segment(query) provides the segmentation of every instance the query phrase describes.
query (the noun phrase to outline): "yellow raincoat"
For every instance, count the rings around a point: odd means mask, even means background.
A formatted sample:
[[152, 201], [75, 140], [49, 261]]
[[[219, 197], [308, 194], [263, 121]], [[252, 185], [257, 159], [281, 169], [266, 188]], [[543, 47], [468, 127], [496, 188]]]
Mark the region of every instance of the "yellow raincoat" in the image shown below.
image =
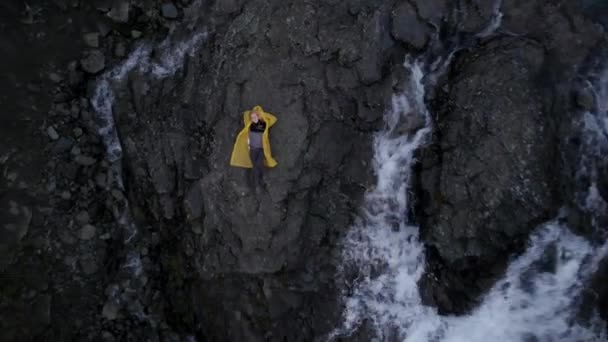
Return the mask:
[[[241, 130], [236, 139], [230, 161], [230, 165], [237, 167], [252, 168], [253, 166], [250, 156], [248, 145], [249, 132], [251, 123], [250, 115], [251, 111], [249, 110], [244, 112], [244, 123], [245, 127]], [[257, 112], [260, 118], [266, 122], [266, 127], [263, 136], [264, 165], [268, 167], [275, 167], [277, 164], [276, 160], [272, 157], [269, 139], [269, 129], [276, 123], [277, 119], [274, 115], [263, 111], [262, 106], [255, 106], [252, 110]]]

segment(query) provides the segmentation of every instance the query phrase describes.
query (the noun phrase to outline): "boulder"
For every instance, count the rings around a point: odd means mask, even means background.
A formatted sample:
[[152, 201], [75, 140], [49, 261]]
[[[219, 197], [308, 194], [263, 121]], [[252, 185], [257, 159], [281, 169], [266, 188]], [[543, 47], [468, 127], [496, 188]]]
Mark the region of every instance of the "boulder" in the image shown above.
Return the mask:
[[448, 13], [450, 2], [447, 0], [414, 0], [413, 4], [414, 3], [418, 11], [420, 18], [438, 27], [441, 25], [441, 21]]
[[83, 39], [86, 45], [92, 48], [98, 48], [99, 46], [99, 33], [97, 32], [90, 32], [92, 33], [88, 33], [84, 34]]
[[122, 23], [126, 23], [129, 19], [130, 4], [128, 0], [117, 0], [114, 4], [111, 9], [107, 14], [108, 17], [117, 22]]
[[102, 311], [102, 315], [105, 319], [110, 320], [115, 320], [118, 316], [119, 311], [120, 307], [112, 300], [108, 300], [104, 305]]
[[576, 103], [582, 110], [587, 111], [593, 111], [596, 106], [595, 101], [595, 97], [593, 91], [588, 86], [583, 88], [578, 88], [575, 95]]
[[177, 7], [172, 3], [164, 3], [161, 7], [161, 12], [163, 16], [164, 17], [168, 19], [175, 19], [178, 17], [179, 13]]
[[85, 224], [81, 229], [78, 235], [81, 240], [90, 240], [95, 237], [96, 233], [96, 227], [92, 225], [88, 224]]
[[60, 136], [59, 135], [56, 130], [53, 126], [49, 126], [47, 129], [47, 134], [51, 140], [58, 140]]
[[82, 211], [78, 213], [75, 218], [76, 222], [81, 226], [83, 226], [88, 223], [89, 223], [90, 219], [90, 216], [88, 212], [86, 211]]
[[417, 49], [422, 49], [428, 42], [431, 31], [425, 22], [419, 18], [413, 5], [408, 2], [401, 2], [392, 10], [392, 22], [391, 31], [394, 38], [408, 44]]
[[86, 52], [84, 56], [80, 61], [82, 69], [86, 72], [90, 74], [97, 74], [105, 68], [105, 57], [103, 53], [99, 50], [96, 49]]
[[[523, 41], [504, 39], [492, 43], [476, 51], [474, 56], [463, 55], [456, 63], [459, 67], [453, 71], [456, 77], [445, 100], [450, 104], [449, 111], [439, 112], [434, 143], [436, 147], [421, 153], [423, 167], [419, 175], [419, 210], [421, 226], [428, 253], [426, 273], [431, 273], [420, 282], [426, 293], [433, 292], [426, 300], [437, 305], [442, 313], [461, 313], [470, 309], [476, 298], [506, 267], [509, 255], [520, 251], [530, 232], [540, 223], [556, 215], [559, 206], [552, 193], [559, 173], [554, 169], [556, 152], [549, 122], [539, 99], [541, 92], [534, 82], [543, 66], [544, 54], [542, 47]], [[430, 150], [441, 151], [437, 158]], [[439, 282], [427, 282], [436, 278]]]
[[74, 159], [75, 162], [80, 165], [85, 166], [89, 166], [93, 165], [98, 161], [94, 158], [86, 155], [80, 154], [78, 154]]

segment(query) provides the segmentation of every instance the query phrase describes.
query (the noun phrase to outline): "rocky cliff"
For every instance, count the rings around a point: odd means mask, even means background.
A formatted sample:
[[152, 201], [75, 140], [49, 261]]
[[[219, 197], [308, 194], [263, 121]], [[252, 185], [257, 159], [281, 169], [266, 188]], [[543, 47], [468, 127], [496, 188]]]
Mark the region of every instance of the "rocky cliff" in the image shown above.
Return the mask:
[[592, 75], [589, 69], [604, 63], [601, 56], [606, 44], [603, 28], [584, 16], [577, 4], [545, 3], [505, 1], [502, 6], [503, 21], [496, 38], [458, 55], [449, 74], [433, 102], [437, 116], [433, 142], [420, 152], [417, 210], [429, 258], [427, 271], [420, 284], [426, 302], [435, 305], [444, 313], [464, 313], [477, 303], [479, 293], [484, 291], [502, 274], [509, 259], [524, 247], [529, 234], [538, 224], [558, 215], [560, 208], [567, 207], [572, 211], [569, 217], [570, 224], [595, 236], [604, 236], [605, 224], [594, 225], [583, 220], [588, 214], [576, 214], [578, 206], [571, 201], [577, 193], [589, 186], [571, 181], [579, 168], [580, 147], [576, 143], [585, 133], [576, 128], [584, 111], [594, 109], [593, 97], [581, 82]]
[[[604, 242], [606, 212], [587, 213], [576, 194], [589, 185], [589, 176], [578, 172], [582, 162], [606, 176], [607, 163], [581, 157], [580, 116], [602, 105], [586, 82], [604, 67], [606, 36], [597, 16], [602, 3], [565, 1], [362, 1], [272, 1], [42, 0], [0, 3], [2, 57], [0, 149], [0, 224], [0, 340], [211, 341], [311, 341], [332, 331], [342, 319], [344, 287], [352, 280], [339, 277], [342, 238], [352, 225], [364, 193], [373, 188], [374, 136], [384, 126], [383, 115], [408, 76], [401, 67], [406, 55], [451, 58], [436, 80], [428, 80], [427, 102], [432, 110], [433, 130], [429, 143], [418, 151], [410, 217], [419, 224], [426, 251], [426, 270], [418, 284], [424, 303], [444, 313], [466, 314], [504, 272], [511, 257], [523, 252], [533, 227], [558, 215], [562, 207], [571, 209], [562, 217], [582, 235]], [[242, 112], [258, 104], [279, 118], [270, 135], [278, 167], [265, 173], [267, 188], [257, 194], [247, 184], [247, 171], [228, 166], [233, 141], [242, 126]], [[593, 313], [595, 297], [606, 302], [605, 266], [591, 282], [588, 308]], [[398, 134], [409, 134], [423, 123], [407, 122]], [[606, 199], [606, 177], [597, 177], [599, 195]], [[365, 328], [349, 339], [370, 340]]]

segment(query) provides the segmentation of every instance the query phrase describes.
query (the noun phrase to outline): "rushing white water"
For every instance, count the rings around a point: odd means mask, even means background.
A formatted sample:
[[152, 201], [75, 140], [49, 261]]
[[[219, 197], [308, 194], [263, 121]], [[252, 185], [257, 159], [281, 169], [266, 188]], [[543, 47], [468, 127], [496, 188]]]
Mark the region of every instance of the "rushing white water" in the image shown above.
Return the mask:
[[606, 213], [608, 210], [608, 203], [600, 196], [597, 184], [599, 180], [598, 168], [603, 167], [608, 167], [608, 160], [606, 157], [608, 154], [608, 67], [597, 75], [594, 75], [596, 79], [588, 84], [593, 93], [595, 100], [595, 109], [584, 113], [582, 119], [582, 130], [584, 131], [581, 148], [584, 150], [579, 155], [580, 160], [579, 162], [580, 166], [575, 177], [579, 179], [588, 180], [589, 184], [589, 188], [586, 192], [580, 193], [578, 197], [579, 207], [591, 214], [593, 220], [595, 221], [597, 213]]
[[[157, 80], [172, 76], [182, 68], [186, 56], [194, 53], [208, 34], [203, 32], [192, 35], [189, 39], [175, 43], [175, 39], [171, 35], [166, 39], [154, 50], [148, 42], [137, 46], [124, 62], [102, 75], [98, 81], [91, 103], [97, 115], [97, 120], [99, 127], [98, 132], [102, 139], [106, 148], [106, 159], [111, 162], [112, 178], [108, 183], [108, 188], [113, 186], [124, 191], [124, 183], [122, 175], [122, 146], [115, 122], [113, 107], [116, 100], [114, 88], [123, 87], [128, 75], [132, 72], [138, 72]], [[121, 279], [111, 289], [108, 300], [120, 305], [128, 306], [128, 310], [137, 318], [150, 321], [137, 298], [138, 294], [147, 281], [140, 253], [133, 242], [138, 233], [127, 200], [119, 211], [114, 213], [117, 223], [124, 229], [125, 235], [124, 243], [127, 247], [125, 259], [122, 268], [127, 274], [126, 279]], [[160, 54], [159, 58], [153, 59], [154, 51]]]
[[[330, 340], [340, 336], [347, 336], [363, 325], [368, 325], [379, 340], [420, 342], [429, 341], [469, 342], [502, 341], [508, 342], [527, 341], [605, 341], [604, 328], [599, 325], [584, 326], [575, 322], [576, 307], [585, 283], [597, 268], [600, 261], [608, 255], [608, 243], [598, 247], [573, 234], [560, 218], [541, 225], [531, 237], [527, 251], [512, 261], [502, 280], [498, 281], [483, 299], [482, 304], [467, 317], [447, 317], [438, 315], [434, 309], [422, 305], [417, 283], [424, 270], [424, 248], [418, 237], [418, 227], [407, 222], [406, 215], [409, 199], [408, 188], [412, 168], [414, 151], [422, 145], [431, 130], [428, 110], [424, 102], [423, 67], [420, 63], [405, 63], [411, 75], [404, 94], [395, 95], [391, 109], [385, 113], [386, 127], [374, 139], [374, 169], [377, 175], [377, 187], [365, 195], [361, 214], [345, 238], [343, 249], [343, 273], [355, 270], [358, 276], [344, 294], [343, 324], [329, 336]], [[599, 103], [597, 113], [585, 113], [584, 134], [590, 145], [581, 159], [581, 171], [591, 178], [592, 184], [582, 195], [585, 200], [581, 205], [589, 210], [606, 210], [606, 204], [597, 192], [595, 169], [598, 159], [608, 146], [608, 141], [597, 146], [598, 140], [606, 139], [608, 130], [604, 98], [596, 93]], [[395, 135], [394, 131], [399, 122], [420, 115], [425, 118], [426, 126], [407, 135]], [[598, 93], [608, 92], [608, 72], [595, 88]], [[545, 263], [548, 257], [551, 267], [544, 269], [537, 265]]]
[[[394, 95], [391, 109], [385, 113], [386, 128], [374, 140], [374, 167], [377, 177], [377, 187], [366, 195], [364, 199], [363, 212], [345, 238], [344, 255], [345, 268], [353, 267], [358, 269], [362, 276], [345, 300], [344, 325], [336, 334], [348, 333], [358, 326], [363, 319], [370, 319], [381, 336], [383, 330], [397, 328], [406, 331], [413, 325], [421, 327], [426, 324], [431, 332], [439, 323], [437, 316], [433, 323], [429, 318], [433, 317], [432, 310], [422, 305], [416, 284], [424, 269], [424, 251], [418, 237], [418, 228], [407, 224], [406, 216], [409, 198], [407, 189], [415, 151], [427, 138], [431, 130], [429, 113], [424, 103], [424, 88], [422, 84], [423, 71], [420, 63], [415, 62], [404, 65], [411, 71], [406, 93]], [[395, 135], [394, 131], [401, 120], [408, 120], [410, 116], [422, 116], [425, 122], [425, 127], [408, 135]]]
[[[607, 255], [608, 243], [596, 248], [583, 238], [572, 234], [566, 226], [553, 220], [537, 229], [531, 238], [529, 249], [510, 264], [504, 278], [496, 284], [485, 298], [481, 306], [469, 316], [461, 318], [447, 318], [447, 329], [442, 340], [452, 342], [485, 341], [489, 340], [504, 341], [525, 341], [533, 336], [538, 341], [604, 341], [603, 330], [596, 327], [586, 327], [575, 323], [576, 305], [586, 280], [596, 270], [601, 259]], [[550, 263], [549, 270], [544, 270], [537, 264]]]

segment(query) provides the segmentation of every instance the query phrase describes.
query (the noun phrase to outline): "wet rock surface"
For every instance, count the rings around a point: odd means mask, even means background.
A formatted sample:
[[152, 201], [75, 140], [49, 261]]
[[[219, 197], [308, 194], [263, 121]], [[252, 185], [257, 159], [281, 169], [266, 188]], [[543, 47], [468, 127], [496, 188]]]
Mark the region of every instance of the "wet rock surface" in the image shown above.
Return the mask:
[[[491, 19], [493, 7], [482, 1], [464, 1], [456, 19], [448, 1], [154, 1], [98, 1], [84, 2], [7, 1], [0, 4], [0, 45], [2, 49], [0, 105], [4, 108], [0, 136], [0, 266], [0, 292], [0, 341], [58, 340], [181, 341], [309, 341], [330, 331], [339, 319], [341, 309], [339, 284], [335, 282], [339, 241], [357, 209], [361, 195], [374, 180], [370, 170], [373, 134], [381, 127], [382, 114], [399, 84], [399, 69], [406, 53], [425, 50], [442, 24], [462, 22], [462, 32], [478, 32]], [[458, 53], [454, 66], [432, 100], [438, 115], [433, 143], [420, 153], [418, 217], [429, 252], [427, 274], [419, 284], [427, 303], [447, 313], [464, 313], [501, 272], [507, 259], [524, 247], [526, 237], [535, 224], [553, 215], [577, 184], [558, 190], [563, 176], [554, 166], [560, 155], [558, 129], [568, 114], [553, 99], [572, 99], [563, 106], [594, 107], [594, 97], [583, 92], [575, 96], [567, 86], [577, 72], [564, 66], [584, 64], [604, 33], [573, 9], [557, 4], [532, 7], [518, 1], [504, 1], [504, 30], [521, 36], [501, 35]], [[279, 118], [270, 136], [278, 167], [265, 173], [267, 188], [257, 194], [249, 187], [246, 171], [227, 166], [234, 138], [242, 126], [242, 111], [258, 104]], [[100, 82], [114, 76], [112, 114], [122, 151], [108, 153], [106, 126], [93, 104]], [[137, 62], [142, 68], [121, 69], [142, 45], [154, 50]], [[176, 58], [180, 45], [196, 34], [202, 34], [193, 50]], [[423, 124], [415, 118], [404, 122], [400, 134], [415, 131]]]
[[[485, 41], [477, 48], [459, 53], [451, 68], [448, 79], [432, 102], [436, 115], [433, 143], [421, 150], [417, 181], [418, 199], [416, 210], [427, 249], [427, 269], [419, 284], [424, 303], [438, 307], [440, 313], [465, 313], [478, 303], [479, 295], [488, 289], [503, 272], [511, 257], [521, 252], [531, 231], [539, 224], [557, 216], [564, 205], [576, 212], [578, 205], [572, 202], [576, 192], [585, 190], [584, 185], [568, 182], [580, 167], [576, 154], [582, 151], [567, 144], [568, 136], [585, 134], [575, 128], [583, 109], [593, 107], [593, 97], [578, 89], [577, 76], [587, 72], [565, 65], [589, 65], [588, 59], [597, 53], [596, 46], [605, 41], [602, 30], [583, 15], [574, 4], [555, 6], [537, 6], [533, 1], [525, 5], [505, 0], [503, 7], [503, 25], [494, 38]], [[571, 226], [592, 235], [606, 233], [594, 231], [587, 212], [570, 221]], [[565, 40], [576, 41], [577, 49], [566, 48]], [[501, 29], [518, 36], [500, 36]], [[572, 20], [576, 23], [576, 28], [569, 25]], [[540, 16], [551, 19], [539, 21]]]

